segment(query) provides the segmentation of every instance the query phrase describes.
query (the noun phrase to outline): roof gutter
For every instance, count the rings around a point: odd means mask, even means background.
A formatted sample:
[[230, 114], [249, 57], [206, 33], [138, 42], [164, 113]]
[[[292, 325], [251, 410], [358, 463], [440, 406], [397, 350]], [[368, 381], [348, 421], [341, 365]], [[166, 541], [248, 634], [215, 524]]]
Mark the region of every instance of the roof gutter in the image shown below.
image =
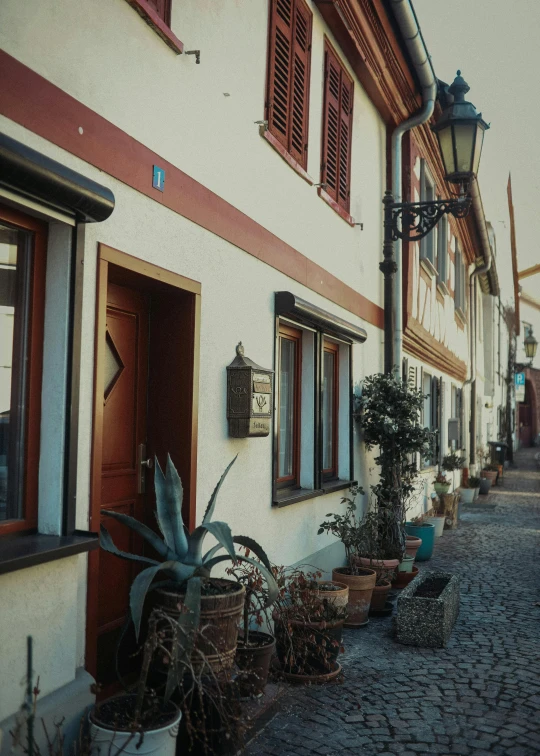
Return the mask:
[[[416, 15], [410, 0], [390, 0], [390, 6], [406, 46], [421, 87], [423, 106], [419, 112], [397, 126], [391, 137], [392, 151], [392, 191], [395, 202], [400, 202], [402, 197], [402, 139], [404, 134], [411, 129], [427, 122], [433, 113], [437, 94], [437, 79], [434, 72], [430, 57], [423, 39]], [[395, 278], [394, 295], [394, 368], [397, 375], [401, 374], [403, 346], [403, 311], [402, 240], [394, 242], [394, 257], [397, 265]]]

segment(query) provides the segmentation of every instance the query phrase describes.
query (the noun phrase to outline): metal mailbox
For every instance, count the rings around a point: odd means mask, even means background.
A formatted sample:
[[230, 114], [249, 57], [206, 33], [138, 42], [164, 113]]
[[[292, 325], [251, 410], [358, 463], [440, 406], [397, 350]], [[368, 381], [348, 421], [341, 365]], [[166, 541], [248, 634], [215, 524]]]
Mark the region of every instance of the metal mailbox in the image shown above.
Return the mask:
[[270, 434], [273, 403], [273, 370], [260, 367], [244, 355], [244, 349], [241, 341], [236, 348], [237, 355], [231, 364], [227, 366], [227, 416], [230, 436], [237, 438], [252, 437], [264, 437]]

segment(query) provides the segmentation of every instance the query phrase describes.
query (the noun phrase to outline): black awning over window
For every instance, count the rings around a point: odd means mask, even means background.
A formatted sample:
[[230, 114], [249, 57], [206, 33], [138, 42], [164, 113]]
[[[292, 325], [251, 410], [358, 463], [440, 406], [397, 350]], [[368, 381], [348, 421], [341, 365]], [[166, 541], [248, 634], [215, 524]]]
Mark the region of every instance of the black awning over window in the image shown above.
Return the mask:
[[317, 306], [310, 303], [287, 291], [275, 292], [275, 311], [277, 316], [289, 316], [302, 323], [312, 326], [350, 342], [364, 343], [367, 338], [367, 331]]
[[100, 222], [106, 220], [113, 212], [115, 201], [112, 191], [54, 160], [7, 136], [0, 133], [0, 185], [24, 196], [39, 200], [42, 204], [67, 212], [80, 222]]

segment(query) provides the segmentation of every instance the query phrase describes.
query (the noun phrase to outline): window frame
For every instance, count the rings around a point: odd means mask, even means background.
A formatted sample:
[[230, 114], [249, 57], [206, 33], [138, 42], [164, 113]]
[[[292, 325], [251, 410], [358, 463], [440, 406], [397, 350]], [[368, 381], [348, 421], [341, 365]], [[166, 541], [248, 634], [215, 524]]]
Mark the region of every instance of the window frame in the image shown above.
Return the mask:
[[180, 39], [174, 34], [171, 28], [172, 0], [164, 0], [165, 4], [164, 19], [149, 0], [125, 0], [141, 17], [147, 24], [165, 43], [177, 55], [183, 53], [184, 46]]
[[[326, 36], [324, 36], [324, 87], [322, 121], [321, 138], [321, 160], [320, 181], [322, 186], [318, 187], [318, 194], [323, 199], [345, 220], [351, 225], [355, 225], [350, 213], [352, 152], [352, 140], [354, 109], [354, 82], [343, 62]], [[339, 92], [337, 108], [338, 112], [338, 125], [336, 155], [336, 179], [334, 188], [329, 187], [328, 180], [328, 147], [330, 96], [330, 70], [332, 62], [339, 71]], [[340, 191], [342, 168], [341, 158], [342, 154], [342, 132], [344, 120], [348, 121], [347, 125], [348, 129], [346, 151], [346, 198], [341, 196]], [[345, 86], [349, 88], [348, 100], [349, 104], [349, 113], [343, 113], [343, 94]]]
[[448, 293], [447, 285], [448, 277], [448, 237], [449, 225], [447, 217], [443, 216], [438, 225], [437, 242], [437, 262], [436, 266], [437, 270], [437, 284], [442, 287], [444, 292]]
[[[290, 57], [288, 64], [286, 119], [286, 129], [285, 133], [275, 125], [273, 114], [276, 49], [277, 26], [284, 22], [278, 19], [278, 3], [282, 0], [270, 0], [269, 11], [264, 112], [265, 123], [261, 128], [261, 135], [268, 141], [293, 169], [312, 185], [312, 179], [307, 175], [308, 153], [310, 86], [312, 42], [313, 13], [304, 0], [291, 0]], [[293, 148], [294, 112], [294, 82], [296, 73], [295, 64], [297, 20], [299, 14], [304, 14], [306, 22], [306, 49], [300, 52], [304, 59], [304, 85], [301, 117], [304, 146], [302, 154]], [[285, 33], [281, 28], [281, 34]]]
[[[429, 270], [432, 274], [437, 274], [437, 264], [436, 255], [438, 251], [438, 223], [437, 226], [420, 240], [420, 260], [428, 264]], [[420, 202], [433, 201], [437, 200], [436, 184], [427, 166], [426, 160], [422, 158], [420, 164]], [[428, 200], [428, 186], [432, 194]]]
[[26, 412], [24, 419], [24, 449], [21, 475], [23, 482], [22, 509], [21, 517], [0, 522], [0, 536], [15, 533], [36, 532], [38, 523], [38, 491], [40, 444], [41, 408], [45, 302], [46, 264], [48, 232], [48, 225], [44, 222], [6, 206], [0, 204], [0, 223], [20, 229], [31, 234], [33, 243], [31, 255], [32, 261], [28, 285], [28, 310], [26, 328], [27, 349], [26, 386], [25, 394]]
[[454, 280], [454, 306], [456, 311], [464, 317], [466, 310], [465, 283], [465, 267], [463, 255], [458, 239], [456, 237], [455, 242], [455, 260], [454, 267], [455, 271]]
[[[323, 358], [321, 368], [322, 373], [321, 386], [321, 472], [322, 481], [325, 482], [338, 479], [339, 461], [339, 402], [340, 394], [339, 389], [340, 367], [339, 363], [340, 359], [340, 349], [338, 344], [329, 340], [323, 336]], [[324, 443], [325, 439], [324, 422], [324, 416], [322, 410], [324, 406], [324, 353], [332, 353], [334, 357], [333, 385], [332, 424], [332, 465], [328, 468], [324, 468]]]
[[[277, 489], [300, 489], [300, 483], [301, 428], [300, 423], [301, 418], [302, 380], [302, 331], [280, 321], [278, 333], [277, 371], [276, 390], [276, 421], [277, 434], [274, 477]], [[279, 477], [280, 427], [280, 415], [279, 411], [281, 392], [281, 345], [283, 339], [292, 341], [296, 344], [295, 357], [294, 381], [293, 438], [293, 471], [291, 476]]]

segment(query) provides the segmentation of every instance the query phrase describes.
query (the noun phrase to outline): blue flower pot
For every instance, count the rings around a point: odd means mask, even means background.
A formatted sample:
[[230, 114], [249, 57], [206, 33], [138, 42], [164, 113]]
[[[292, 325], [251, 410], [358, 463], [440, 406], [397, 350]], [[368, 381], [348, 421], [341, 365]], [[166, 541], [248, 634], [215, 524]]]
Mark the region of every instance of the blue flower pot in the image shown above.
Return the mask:
[[426, 561], [432, 557], [435, 541], [435, 526], [429, 523], [424, 523], [420, 525], [415, 525], [408, 521], [405, 526], [406, 533], [423, 539], [416, 555], [416, 561]]

